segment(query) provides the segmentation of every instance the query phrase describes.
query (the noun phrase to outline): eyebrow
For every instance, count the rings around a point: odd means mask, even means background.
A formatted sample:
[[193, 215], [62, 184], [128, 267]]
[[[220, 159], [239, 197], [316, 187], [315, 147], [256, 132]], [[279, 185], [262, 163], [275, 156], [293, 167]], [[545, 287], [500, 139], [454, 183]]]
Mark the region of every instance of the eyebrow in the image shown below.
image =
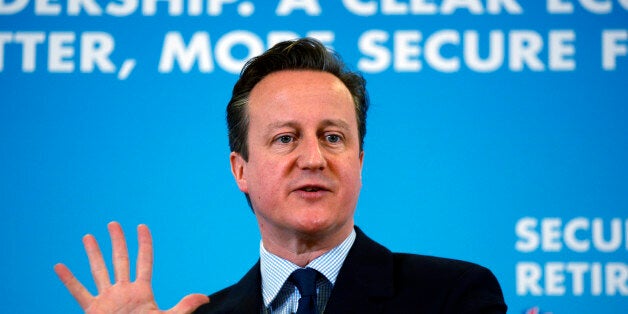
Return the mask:
[[266, 129], [268, 130], [266, 131], [271, 131], [285, 127], [296, 128], [297, 128], [298, 124], [297, 122], [293, 121], [277, 121], [279, 122], [274, 122], [267, 125]]
[[340, 119], [326, 119], [322, 121], [321, 126], [325, 127], [330, 126], [336, 126], [346, 130], [349, 130], [350, 128], [349, 124], [345, 121]]
[[[267, 130], [271, 131], [274, 130], [285, 127], [289, 127], [297, 129], [299, 126], [299, 122], [288, 120], [290, 121], [280, 121], [271, 123], [267, 126]], [[335, 126], [339, 127], [343, 129], [349, 130], [350, 128], [349, 124], [345, 121], [341, 119], [324, 119], [320, 124], [321, 127]]]

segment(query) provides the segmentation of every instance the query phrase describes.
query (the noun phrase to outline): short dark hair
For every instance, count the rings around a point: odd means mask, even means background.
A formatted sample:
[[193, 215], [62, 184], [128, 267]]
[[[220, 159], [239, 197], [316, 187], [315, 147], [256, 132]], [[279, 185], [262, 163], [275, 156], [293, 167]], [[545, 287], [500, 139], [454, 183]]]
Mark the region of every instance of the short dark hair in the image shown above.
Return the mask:
[[364, 138], [366, 134], [366, 119], [369, 102], [364, 79], [360, 74], [348, 70], [338, 54], [328, 49], [318, 40], [310, 38], [302, 38], [302, 39], [280, 42], [262, 54], [249, 60], [242, 69], [240, 77], [234, 86], [231, 98], [227, 106], [227, 120], [230, 151], [239, 153], [248, 162], [248, 146], [247, 141], [249, 118], [247, 111], [250, 93], [257, 83], [271, 73], [286, 70], [311, 70], [327, 72], [332, 74], [342, 81], [350, 92], [354, 101], [358, 128], [360, 151], [363, 151]]

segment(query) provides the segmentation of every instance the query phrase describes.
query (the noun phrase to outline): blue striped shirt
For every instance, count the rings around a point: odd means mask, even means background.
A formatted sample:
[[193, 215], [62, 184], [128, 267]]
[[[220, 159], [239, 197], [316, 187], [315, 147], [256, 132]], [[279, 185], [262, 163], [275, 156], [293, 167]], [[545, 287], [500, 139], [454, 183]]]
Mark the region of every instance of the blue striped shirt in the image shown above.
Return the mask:
[[[288, 314], [296, 312], [300, 295], [296, 286], [287, 280], [293, 271], [301, 267], [291, 262], [281, 258], [269, 252], [264, 248], [263, 243], [260, 243], [260, 264], [262, 283], [262, 292], [264, 307], [261, 312], [265, 314]], [[317, 279], [317, 305], [318, 313], [323, 313], [341, 267], [355, 239], [356, 234], [354, 229], [349, 236], [339, 245], [310, 262], [306, 267], [313, 268], [323, 275]]]

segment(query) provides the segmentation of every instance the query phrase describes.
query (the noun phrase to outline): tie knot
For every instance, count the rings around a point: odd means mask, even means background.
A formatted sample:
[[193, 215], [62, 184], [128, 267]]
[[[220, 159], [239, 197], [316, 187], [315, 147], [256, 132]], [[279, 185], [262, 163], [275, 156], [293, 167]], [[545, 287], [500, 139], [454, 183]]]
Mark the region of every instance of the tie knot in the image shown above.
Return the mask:
[[300, 293], [302, 297], [307, 296], [316, 296], [316, 280], [318, 272], [311, 268], [301, 268], [294, 271], [290, 276], [291, 280], [296, 286]]

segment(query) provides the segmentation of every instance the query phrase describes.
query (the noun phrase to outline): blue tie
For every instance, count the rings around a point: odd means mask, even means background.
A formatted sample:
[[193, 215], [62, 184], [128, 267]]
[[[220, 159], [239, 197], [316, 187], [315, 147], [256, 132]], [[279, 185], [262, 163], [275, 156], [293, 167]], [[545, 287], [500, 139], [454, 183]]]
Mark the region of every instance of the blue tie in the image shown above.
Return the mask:
[[316, 279], [318, 272], [311, 268], [302, 268], [294, 271], [290, 276], [291, 280], [296, 286], [301, 296], [298, 303], [298, 308], [296, 314], [316, 314]]

